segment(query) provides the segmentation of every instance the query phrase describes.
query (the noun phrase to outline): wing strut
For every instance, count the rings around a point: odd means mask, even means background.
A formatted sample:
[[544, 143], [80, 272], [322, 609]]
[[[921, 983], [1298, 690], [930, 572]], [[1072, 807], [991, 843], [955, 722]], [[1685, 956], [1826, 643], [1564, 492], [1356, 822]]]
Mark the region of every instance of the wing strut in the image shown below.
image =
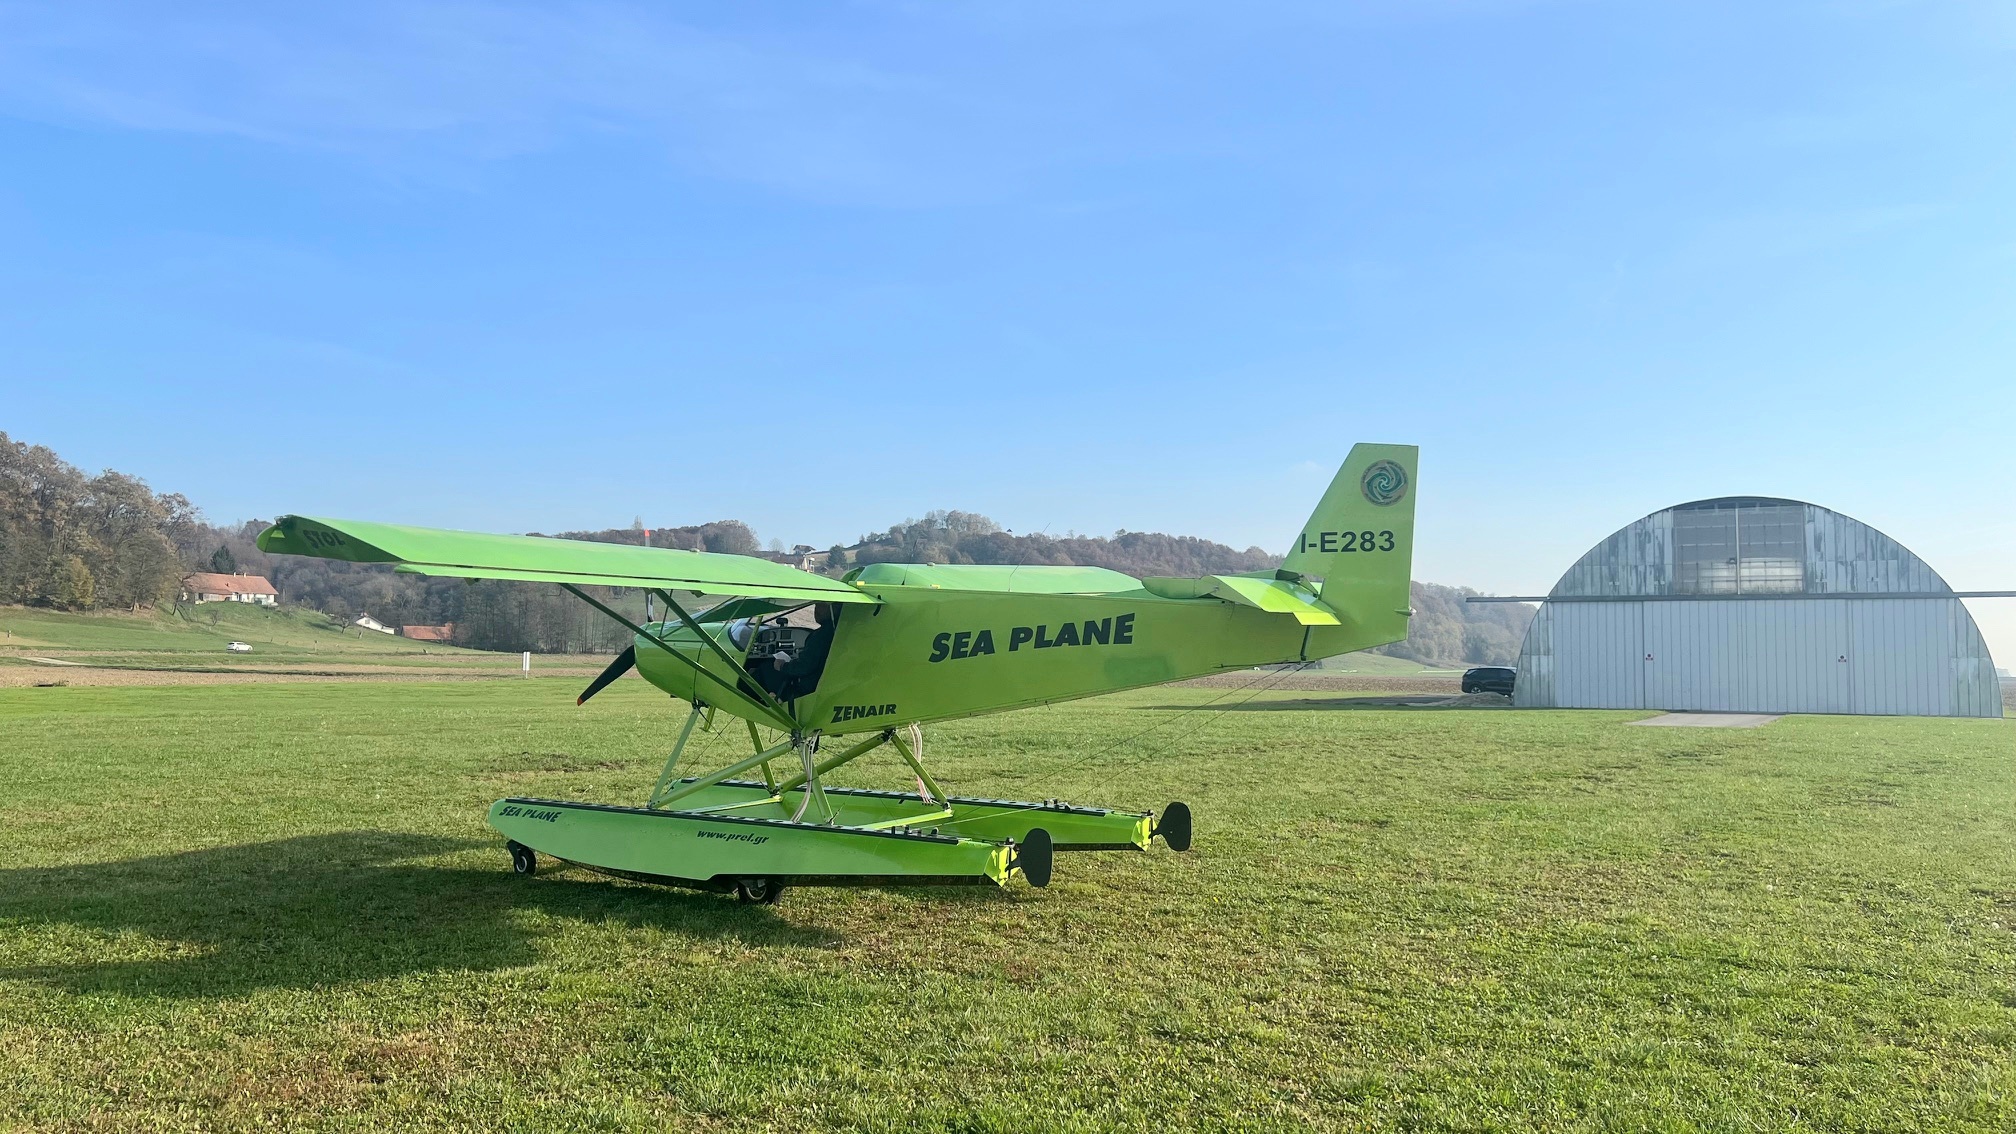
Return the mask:
[[[692, 631], [742, 679], [736, 692], [747, 697], [752, 689], [757, 695], [754, 700], [784, 730], [795, 733], [799, 726], [776, 698], [756, 683], [748, 671], [726, 653], [680, 606], [661, 591], [659, 595]], [[726, 686], [721, 677], [708, 671], [696, 661], [683, 654], [657, 635], [648, 631], [571, 583], [562, 582], [562, 587], [630, 630], [638, 636], [654, 644], [671, 656], [690, 666], [708, 678]]]

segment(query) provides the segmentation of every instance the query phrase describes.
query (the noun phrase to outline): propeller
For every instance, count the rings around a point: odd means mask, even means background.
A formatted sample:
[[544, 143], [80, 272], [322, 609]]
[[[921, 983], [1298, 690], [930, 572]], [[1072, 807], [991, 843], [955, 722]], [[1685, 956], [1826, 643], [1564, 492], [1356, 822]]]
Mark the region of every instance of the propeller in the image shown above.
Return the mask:
[[620, 653], [605, 670], [597, 676], [577, 699], [577, 706], [582, 704], [634, 667], [636, 662], [636, 655], [634, 645]]

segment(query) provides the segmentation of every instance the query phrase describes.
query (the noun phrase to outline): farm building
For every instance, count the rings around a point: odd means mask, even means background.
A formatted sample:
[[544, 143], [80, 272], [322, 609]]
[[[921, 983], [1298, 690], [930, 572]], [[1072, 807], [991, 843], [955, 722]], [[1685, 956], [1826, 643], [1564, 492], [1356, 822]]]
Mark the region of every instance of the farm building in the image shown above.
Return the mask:
[[367, 613], [359, 615], [350, 625], [361, 629], [391, 635], [396, 633], [393, 627], [388, 626], [378, 621]]
[[412, 640], [439, 642], [451, 642], [453, 637], [454, 624], [430, 625], [406, 625], [399, 627], [399, 634]]
[[271, 582], [263, 577], [239, 574], [205, 573], [192, 573], [185, 576], [181, 585], [181, 599], [201, 603], [220, 601], [246, 602], [266, 606], [277, 605], [278, 594]]
[[1520, 706], [1950, 716], [2002, 716], [1999, 681], [1983, 639], [1961, 599], [1933, 569], [1897, 541], [1851, 518], [1808, 503], [1767, 497], [1728, 497], [1686, 503], [1651, 514], [1616, 532], [1575, 562], [1546, 596], [1521, 645], [1515, 701]]

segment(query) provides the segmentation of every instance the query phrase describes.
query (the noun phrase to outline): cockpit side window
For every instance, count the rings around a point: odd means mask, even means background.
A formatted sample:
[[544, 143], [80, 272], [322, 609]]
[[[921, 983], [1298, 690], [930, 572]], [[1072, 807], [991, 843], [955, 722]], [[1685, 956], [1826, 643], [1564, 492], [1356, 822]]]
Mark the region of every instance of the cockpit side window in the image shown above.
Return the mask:
[[726, 637], [735, 650], [747, 650], [754, 632], [754, 618], [740, 618], [729, 622], [725, 630]]

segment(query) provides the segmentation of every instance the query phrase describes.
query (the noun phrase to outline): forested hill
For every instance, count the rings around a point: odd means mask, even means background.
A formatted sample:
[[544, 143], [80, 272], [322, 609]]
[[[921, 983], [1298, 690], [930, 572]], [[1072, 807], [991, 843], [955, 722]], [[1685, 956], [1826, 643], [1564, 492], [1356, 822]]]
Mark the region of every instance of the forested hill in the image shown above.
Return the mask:
[[1139, 578], [1152, 575], [1185, 577], [1267, 569], [1278, 565], [1282, 558], [1255, 546], [1242, 551], [1202, 538], [1120, 530], [1111, 537], [1035, 534], [1015, 535], [985, 516], [961, 511], [933, 511], [920, 520], [910, 520], [866, 537], [852, 549], [833, 548], [823, 561], [830, 574], [843, 571], [850, 565], [882, 562], [1100, 566]]
[[[1253, 546], [1243, 551], [1197, 537], [1121, 531], [1111, 537], [1027, 535], [1009, 534], [984, 515], [942, 510], [867, 537], [852, 551], [838, 547], [825, 554], [829, 573], [841, 572], [848, 563], [894, 562], [1083, 565], [1107, 567], [1139, 578], [1151, 575], [1187, 577], [1268, 569], [1279, 565], [1282, 557]], [[1466, 604], [1465, 598], [1480, 593], [1472, 589], [1417, 582], [1410, 587], [1413, 616], [1408, 639], [1376, 651], [1433, 665], [1511, 664], [1535, 609], [1525, 604]]]
[[[1150, 575], [1187, 576], [1268, 569], [1278, 564], [1281, 558], [1254, 546], [1243, 551], [1197, 537], [1121, 531], [1109, 538], [1083, 535], [1012, 534], [984, 515], [954, 510], [934, 511], [861, 538], [857, 543], [794, 557], [833, 577], [859, 565], [880, 562], [956, 564], [1089, 565], [1114, 569], [1138, 578]], [[556, 533], [561, 538], [741, 554], [760, 554], [763, 548], [752, 529], [738, 521], [721, 521], [695, 526], [647, 529], [640, 520], [628, 528]], [[771, 546], [781, 551], [781, 540]]]
[[16, 442], [0, 431], [0, 602], [78, 609], [137, 607], [173, 599], [186, 556], [201, 539], [202, 520], [188, 500], [178, 495], [158, 495], [139, 479], [108, 470], [92, 477], [65, 462], [48, 448]]
[[[500, 650], [612, 651], [627, 643], [626, 633], [552, 586], [395, 575], [386, 567], [261, 553], [252, 542], [266, 522], [213, 526], [182, 495], [154, 493], [142, 480], [111, 471], [89, 477], [45, 448], [18, 443], [0, 432], [0, 602], [83, 610], [172, 602], [184, 571], [242, 571], [271, 578], [285, 603], [311, 607], [347, 620], [365, 612], [390, 625], [454, 623], [461, 644]], [[802, 559], [833, 576], [862, 563], [897, 562], [1103, 566], [1138, 578], [1151, 575], [1187, 577], [1269, 569], [1281, 558], [1256, 546], [1241, 550], [1197, 537], [1120, 530], [1111, 536], [1014, 534], [975, 512], [937, 511]], [[1382, 651], [1436, 665], [1510, 662], [1533, 609], [1515, 604], [1464, 605], [1465, 589], [1414, 583], [1411, 637]], [[740, 554], [760, 554], [758, 536], [746, 523], [731, 520], [647, 529], [640, 520], [628, 528], [561, 532], [559, 537]]]
[[1409, 623], [1408, 639], [1375, 651], [1432, 665], [1511, 665], [1517, 658], [1522, 638], [1537, 608], [1525, 603], [1466, 604], [1466, 597], [1481, 594], [1472, 588], [1416, 582], [1411, 585], [1411, 605], [1415, 613]]

